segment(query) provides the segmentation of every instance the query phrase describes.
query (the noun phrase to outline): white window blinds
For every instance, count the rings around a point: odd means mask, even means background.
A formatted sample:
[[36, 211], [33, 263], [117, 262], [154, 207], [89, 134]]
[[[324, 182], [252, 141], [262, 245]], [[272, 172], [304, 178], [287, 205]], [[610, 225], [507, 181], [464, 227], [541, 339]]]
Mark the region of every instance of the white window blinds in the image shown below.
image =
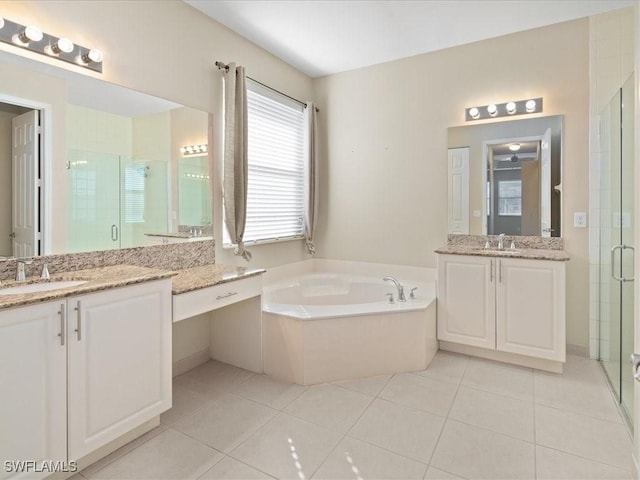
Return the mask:
[[[304, 191], [304, 120], [303, 106], [254, 82], [248, 81], [247, 101], [248, 119], [248, 178], [246, 223], [244, 239], [245, 244], [303, 237]], [[230, 240], [225, 228], [224, 244], [229, 244]]]

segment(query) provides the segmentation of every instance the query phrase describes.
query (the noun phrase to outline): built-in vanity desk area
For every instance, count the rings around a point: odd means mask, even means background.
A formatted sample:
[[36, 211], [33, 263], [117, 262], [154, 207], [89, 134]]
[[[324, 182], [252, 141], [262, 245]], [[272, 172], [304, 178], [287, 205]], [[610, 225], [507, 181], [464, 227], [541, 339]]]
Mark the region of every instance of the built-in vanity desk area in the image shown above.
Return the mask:
[[[99, 252], [34, 258], [28, 267], [26, 282], [7, 279], [10, 269], [14, 274], [18, 263], [13, 259], [0, 266], [0, 381], [2, 387], [0, 443], [4, 459], [35, 460], [40, 467], [49, 460], [73, 462], [81, 469], [158, 425], [159, 415], [172, 407], [172, 325], [211, 311], [212, 358], [257, 372], [262, 372], [261, 316], [262, 270], [202, 263], [212, 259], [213, 242], [190, 242], [191, 246], [169, 245], [121, 250], [117, 253]], [[87, 268], [77, 267], [116, 261], [119, 255], [123, 262], [159, 264], [160, 268], [121, 264]], [[41, 279], [38, 274], [48, 261], [51, 278]], [[45, 478], [52, 472], [44, 470], [28, 478]]]
[[441, 349], [561, 373], [565, 359], [565, 283], [567, 255], [563, 250], [562, 238], [524, 237], [502, 237], [502, 249], [498, 249], [499, 236], [465, 235], [449, 235], [447, 245], [436, 250], [438, 261], [438, 283], [437, 334]]

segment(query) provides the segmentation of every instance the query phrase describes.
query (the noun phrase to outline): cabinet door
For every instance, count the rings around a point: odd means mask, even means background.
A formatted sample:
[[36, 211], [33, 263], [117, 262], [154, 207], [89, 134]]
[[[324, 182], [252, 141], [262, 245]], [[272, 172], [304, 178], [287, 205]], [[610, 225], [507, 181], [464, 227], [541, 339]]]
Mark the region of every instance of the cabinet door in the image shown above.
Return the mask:
[[171, 280], [161, 280], [69, 299], [69, 366], [68, 370], [69, 426], [69, 460], [76, 460], [159, 414], [171, 407]]
[[438, 339], [448, 341], [485, 348], [495, 349], [495, 294], [493, 268], [494, 260], [489, 258], [474, 256], [448, 255], [438, 255], [438, 310], [437, 315]]
[[32, 473], [8, 472], [4, 462], [30, 460], [67, 461], [66, 438], [66, 347], [64, 309], [60, 307], [66, 303], [62, 302], [51, 302], [7, 310], [0, 311], [0, 458], [4, 464], [0, 468], [0, 478], [37, 478], [47, 476], [46, 472], [40, 475]]
[[565, 362], [565, 263], [552, 261], [513, 259], [500, 259], [498, 264], [496, 298], [497, 311], [496, 320], [497, 336], [496, 341], [498, 350], [552, 360]]

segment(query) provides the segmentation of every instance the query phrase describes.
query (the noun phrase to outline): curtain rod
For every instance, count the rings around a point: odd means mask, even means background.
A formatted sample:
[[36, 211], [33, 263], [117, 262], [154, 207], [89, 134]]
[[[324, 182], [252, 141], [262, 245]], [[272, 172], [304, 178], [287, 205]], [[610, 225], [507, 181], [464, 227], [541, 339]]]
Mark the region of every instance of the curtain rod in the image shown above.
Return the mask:
[[[284, 93], [257, 80], [251, 77], [247, 76], [248, 79], [268, 89], [286, 97], [302, 105], [306, 108], [307, 107], [307, 103], [299, 100]], [[215, 61], [215, 66], [220, 70], [225, 70], [225, 72], [229, 72], [229, 65], [219, 61]], [[319, 110], [316, 106], [315, 111], [319, 113]]]

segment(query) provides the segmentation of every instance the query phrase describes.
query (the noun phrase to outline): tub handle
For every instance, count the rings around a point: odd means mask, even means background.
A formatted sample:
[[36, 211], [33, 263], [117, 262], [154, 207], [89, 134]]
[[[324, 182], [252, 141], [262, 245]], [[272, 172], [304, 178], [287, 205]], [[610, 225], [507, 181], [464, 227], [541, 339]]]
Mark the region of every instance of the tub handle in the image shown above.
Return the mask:
[[410, 293], [409, 297], [411, 300], [415, 299], [415, 293], [414, 293], [418, 288], [419, 287], [414, 287], [410, 289]]
[[237, 295], [239, 293], [237, 292], [230, 292], [224, 295], [219, 295], [215, 298], [218, 300], [219, 300], [233, 296]]
[[393, 293], [386, 293], [385, 295], [389, 298], [389, 302], [387, 302], [392, 304], [395, 303], [393, 295]]

